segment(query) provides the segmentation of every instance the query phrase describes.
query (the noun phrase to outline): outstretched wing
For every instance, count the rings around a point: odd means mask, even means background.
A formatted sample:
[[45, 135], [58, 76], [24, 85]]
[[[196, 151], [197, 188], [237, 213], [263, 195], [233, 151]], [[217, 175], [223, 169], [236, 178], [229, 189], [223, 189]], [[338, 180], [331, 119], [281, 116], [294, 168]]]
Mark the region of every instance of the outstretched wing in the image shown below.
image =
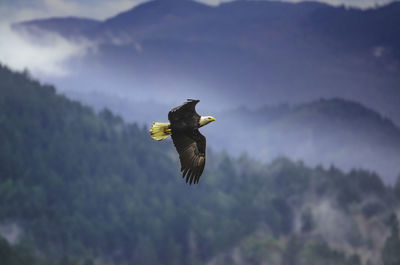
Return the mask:
[[196, 113], [195, 107], [199, 100], [188, 99], [188, 101], [183, 104], [179, 106], [174, 108], [169, 112], [168, 117], [173, 131], [192, 130], [199, 128], [200, 115]]
[[206, 139], [197, 129], [189, 133], [187, 132], [181, 132], [173, 133], [171, 137], [178, 153], [179, 153], [179, 156], [181, 164], [181, 172], [183, 172], [182, 178], [186, 178], [186, 182], [193, 183], [197, 184], [204, 169], [205, 162]]

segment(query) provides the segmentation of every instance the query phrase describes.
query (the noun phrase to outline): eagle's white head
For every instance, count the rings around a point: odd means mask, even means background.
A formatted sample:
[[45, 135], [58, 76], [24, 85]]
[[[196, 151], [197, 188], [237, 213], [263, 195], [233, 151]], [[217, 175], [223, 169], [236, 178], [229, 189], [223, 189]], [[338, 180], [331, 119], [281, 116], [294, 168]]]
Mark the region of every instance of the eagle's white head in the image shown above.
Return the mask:
[[200, 127], [201, 127], [205, 125], [206, 125], [211, 122], [216, 121], [216, 119], [214, 117], [210, 116], [201, 116], [200, 119], [200, 123], [199, 121]]

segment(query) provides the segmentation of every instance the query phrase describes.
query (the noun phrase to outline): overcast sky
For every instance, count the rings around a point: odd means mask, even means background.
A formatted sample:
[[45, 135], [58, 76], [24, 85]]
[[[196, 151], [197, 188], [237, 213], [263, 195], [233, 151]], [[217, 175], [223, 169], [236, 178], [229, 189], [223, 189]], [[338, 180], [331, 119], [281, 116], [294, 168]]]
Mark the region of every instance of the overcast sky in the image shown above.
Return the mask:
[[[12, 22], [54, 16], [75, 16], [88, 17], [102, 19], [112, 16], [120, 12], [128, 9], [147, 0], [0, 0], [0, 19]], [[336, 5], [343, 4], [365, 8], [368, 7], [372, 7], [378, 4], [383, 4], [393, 1], [391, 0], [320, 0], [318, 1]], [[216, 5], [222, 2], [231, 1], [229, 0], [197, 0], [200, 2]], [[290, 2], [299, 2], [304, 0], [284, 0]]]

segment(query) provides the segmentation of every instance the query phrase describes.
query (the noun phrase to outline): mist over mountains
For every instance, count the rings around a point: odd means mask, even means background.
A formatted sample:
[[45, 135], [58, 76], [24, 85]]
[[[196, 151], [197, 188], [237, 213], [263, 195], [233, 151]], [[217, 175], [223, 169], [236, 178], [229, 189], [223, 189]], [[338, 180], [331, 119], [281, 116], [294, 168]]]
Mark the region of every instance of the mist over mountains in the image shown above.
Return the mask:
[[96, 47], [87, 51], [86, 56], [68, 62], [71, 73], [68, 77], [48, 80], [57, 84], [62, 90], [93, 91], [123, 95], [137, 101], [154, 100], [177, 104], [184, 98], [198, 97], [208, 99], [205, 104], [226, 108], [232, 105], [257, 105], [302, 102], [323, 98], [340, 97], [358, 101], [375, 109], [399, 123], [399, 61], [400, 57], [399, 44], [400, 3], [394, 3], [374, 9], [361, 10], [336, 7], [314, 2], [290, 3], [259, 1], [241, 1], [228, 3], [213, 7], [186, 0], [150, 1], [103, 21], [95, 21], [78, 18], [54, 18], [17, 24], [14, 28], [37, 33], [36, 29], [55, 32], [71, 40], [90, 40]]
[[[311, 164], [337, 165], [347, 170], [357, 166], [376, 171], [388, 182], [392, 182], [400, 172], [399, 136], [400, 112], [400, 31], [400, 3], [394, 3], [374, 9], [363, 10], [331, 6], [317, 2], [290, 3], [259, 1], [237, 1], [213, 7], [187, 0], [158, 0], [145, 3], [103, 21], [73, 17], [44, 19], [14, 24], [14, 30], [36, 40], [51, 31], [73, 43], [91, 42], [83, 56], [70, 59], [64, 63], [70, 74], [60, 77], [42, 77], [46, 81], [54, 83], [66, 94], [100, 109], [107, 107], [120, 114], [127, 120], [149, 124], [154, 121], [165, 121], [168, 110], [188, 98], [200, 98], [199, 113], [217, 116], [218, 126], [203, 129], [213, 147], [239, 155], [244, 152], [265, 162], [282, 155]], [[343, 98], [344, 100], [318, 100], [321, 98]]]
[[[224, 150], [235, 157], [239, 157], [245, 153], [251, 157], [261, 161], [267, 162], [282, 156], [288, 157], [296, 161], [300, 160], [311, 166], [322, 165], [327, 166], [334, 165], [346, 170], [350, 170], [354, 168], [362, 168], [376, 171], [388, 183], [393, 183], [400, 173], [400, 130], [399, 126], [377, 112], [357, 102], [337, 98], [316, 100], [308, 103], [296, 104], [267, 105], [255, 109], [243, 106], [215, 112], [211, 109], [203, 106], [203, 101], [197, 106], [198, 112], [204, 115], [211, 114], [217, 118], [217, 122], [211, 126], [201, 128], [202, 133], [207, 136], [208, 145], [215, 150]], [[100, 111], [105, 107], [113, 109], [127, 121], [136, 122], [150, 126], [152, 121], [167, 121], [167, 113], [173, 107], [166, 104], [158, 104], [153, 101], [139, 103], [117, 97], [108, 98], [101, 94], [95, 93], [89, 95], [81, 94], [71, 94], [72, 98], [79, 99]], [[154, 112], [144, 112], [150, 105]]]
[[[341, 99], [321, 100], [305, 104], [292, 105], [283, 105], [271, 107], [264, 107], [257, 110], [251, 110], [240, 108], [234, 111], [225, 112], [218, 115], [220, 124], [217, 128], [210, 128], [207, 132], [213, 146], [229, 146], [228, 150], [237, 154], [244, 150], [252, 156], [264, 161], [268, 161], [280, 156], [286, 156], [294, 160], [301, 160], [312, 166], [320, 164], [327, 166], [334, 164], [342, 169], [349, 170], [353, 168], [364, 168], [378, 172], [386, 182], [393, 183], [400, 172], [400, 128], [376, 112], [357, 103]], [[239, 118], [242, 122], [240, 127], [234, 125]], [[217, 133], [222, 127], [225, 134]]]

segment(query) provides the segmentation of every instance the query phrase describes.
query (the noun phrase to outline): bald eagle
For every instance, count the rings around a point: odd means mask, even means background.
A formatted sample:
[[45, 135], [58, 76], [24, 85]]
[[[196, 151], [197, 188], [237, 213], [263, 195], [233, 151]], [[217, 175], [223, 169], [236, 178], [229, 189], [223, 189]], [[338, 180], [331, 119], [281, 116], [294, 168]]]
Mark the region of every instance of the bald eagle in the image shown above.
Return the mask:
[[159, 141], [164, 139], [171, 135], [174, 144], [179, 156], [181, 167], [182, 177], [186, 179], [186, 183], [193, 184], [199, 183], [199, 179], [204, 169], [205, 164], [206, 138], [199, 132], [199, 128], [211, 122], [217, 120], [213, 117], [209, 116], [201, 116], [196, 112], [195, 107], [199, 100], [189, 99], [185, 103], [172, 109], [168, 114], [169, 123], [154, 122], [150, 130], [150, 134], [152, 138]]

